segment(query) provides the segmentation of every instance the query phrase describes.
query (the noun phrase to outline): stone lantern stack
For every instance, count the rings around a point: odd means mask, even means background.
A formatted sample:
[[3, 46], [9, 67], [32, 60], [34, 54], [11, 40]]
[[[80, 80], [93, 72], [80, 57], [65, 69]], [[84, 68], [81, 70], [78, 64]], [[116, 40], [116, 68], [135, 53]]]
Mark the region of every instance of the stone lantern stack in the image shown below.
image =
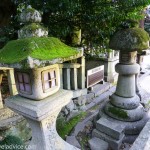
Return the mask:
[[149, 46], [149, 35], [143, 29], [134, 27], [133, 28], [129, 28], [121, 30], [117, 32], [113, 36], [110, 41], [110, 48], [116, 50], [120, 50], [120, 54], [119, 63], [115, 67], [116, 72], [119, 74], [117, 85], [115, 93], [111, 96], [109, 101], [106, 104], [102, 110], [100, 110], [100, 118], [96, 124], [96, 130], [93, 131], [93, 135], [102, 139], [108, 142], [114, 150], [118, 150], [123, 140], [124, 141], [132, 143], [140, 132], [148, 119], [148, 116], [143, 107], [140, 103], [140, 99], [136, 92], [136, 85], [137, 85], [135, 76], [140, 72], [140, 66], [136, 62], [137, 51], [142, 53], [142, 50], [146, 50]]
[[59, 63], [82, 57], [83, 53], [79, 50], [68, 46], [61, 42], [58, 38], [48, 37], [47, 38], [48, 32], [45, 28], [40, 25], [41, 19], [41, 14], [36, 10], [30, 7], [29, 7], [21, 13], [20, 20], [26, 25], [18, 31], [18, 38], [20, 39], [8, 42], [4, 48], [0, 50], [0, 62], [1, 66], [7, 66], [15, 68], [15, 76], [17, 88], [19, 94], [6, 99], [6, 104], [9, 108], [25, 117], [29, 123], [32, 131], [32, 139], [27, 149], [34, 150], [67, 150], [65, 149], [73, 150], [77, 150], [77, 148], [65, 142], [58, 134], [56, 130], [56, 122], [57, 116], [63, 107], [68, 104], [73, 96], [73, 91], [64, 90], [60, 88], [60, 78]]

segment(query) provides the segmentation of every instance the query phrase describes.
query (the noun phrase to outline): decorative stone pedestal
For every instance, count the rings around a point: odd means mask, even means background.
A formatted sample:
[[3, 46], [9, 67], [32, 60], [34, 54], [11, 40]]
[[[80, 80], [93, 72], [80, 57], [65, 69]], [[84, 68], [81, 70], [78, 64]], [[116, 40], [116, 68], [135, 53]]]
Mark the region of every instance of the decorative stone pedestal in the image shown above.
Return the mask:
[[56, 130], [56, 122], [57, 116], [59, 113], [62, 107], [69, 103], [73, 95], [72, 91], [60, 90], [58, 92], [46, 98], [41, 101], [35, 101], [22, 97], [18, 95], [11, 97], [6, 100], [6, 105], [13, 110], [18, 113], [22, 115], [26, 118], [29, 123], [32, 130], [32, 139], [28, 147], [28, 150], [68, 150], [79, 150], [79, 149], [65, 142], [58, 134]]

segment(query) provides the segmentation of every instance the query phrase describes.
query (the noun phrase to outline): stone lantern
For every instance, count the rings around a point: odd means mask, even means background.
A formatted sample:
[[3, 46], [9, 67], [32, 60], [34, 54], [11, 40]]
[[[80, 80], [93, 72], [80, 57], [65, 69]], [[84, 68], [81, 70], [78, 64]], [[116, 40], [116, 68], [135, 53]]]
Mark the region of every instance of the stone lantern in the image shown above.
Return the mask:
[[55, 93], [59, 90], [60, 86], [60, 75], [59, 68], [58, 64], [63, 62], [63, 61], [72, 59], [72, 56], [76, 57], [80, 52], [75, 49], [68, 46], [64, 44], [56, 38], [51, 37], [47, 37], [48, 32], [46, 28], [45, 28], [40, 25], [41, 20], [41, 14], [36, 10], [30, 7], [29, 7], [21, 13], [20, 18], [21, 22], [25, 24], [23, 28], [18, 31], [18, 37], [20, 39], [8, 42], [6, 46], [1, 50], [0, 55], [1, 55], [0, 62], [7, 64], [11, 67], [15, 68], [15, 76], [17, 88], [20, 95], [34, 100], [40, 100], [45, 98]]
[[71, 91], [64, 90], [60, 88], [60, 73], [59, 64], [64, 62], [83, 56], [82, 51], [68, 46], [63, 43], [58, 39], [53, 37], [47, 37], [48, 33], [47, 29], [41, 26], [40, 23], [42, 19], [41, 15], [38, 11], [34, 9], [29, 6], [28, 8], [21, 13], [20, 18], [21, 22], [25, 24], [23, 28], [18, 31], [18, 38], [20, 39], [8, 42], [0, 51], [0, 62], [1, 66], [7, 66], [11, 67], [15, 69], [15, 76], [17, 88], [19, 94], [6, 99], [5, 104], [10, 108], [16, 112], [22, 115], [26, 118], [29, 123], [32, 130], [32, 139], [28, 149], [33, 150], [35, 149], [40, 150], [58, 150], [56, 149], [66, 150], [67, 148], [71, 150], [77, 150], [77, 148], [67, 143], [61, 139], [57, 133], [56, 128], [56, 119], [62, 107], [69, 103], [73, 96], [73, 92]]
[[112, 37], [110, 41], [110, 48], [116, 50], [120, 50], [120, 54], [119, 63], [115, 67], [116, 72], [119, 74], [115, 93], [110, 96], [110, 100], [106, 103], [102, 110], [99, 111], [100, 119], [96, 123], [96, 128], [93, 132], [93, 136], [98, 137], [108, 142], [112, 148], [112, 149], [117, 150], [120, 146], [123, 141], [131, 143], [133, 142], [148, 120], [148, 116], [144, 108], [140, 103], [140, 99], [136, 92], [136, 80], [135, 76], [140, 72], [140, 66], [136, 62], [136, 58], [137, 52], [142, 52], [142, 50], [146, 50], [149, 46], [149, 36], [147, 32], [140, 28], [132, 27], [134, 28], [129, 28], [123, 29], [115, 33]]
[[[140, 67], [136, 62], [137, 51], [140, 52], [143, 50], [147, 49], [149, 46], [149, 36], [147, 32], [140, 28], [129, 28], [127, 29], [121, 30], [116, 33], [112, 38], [110, 42], [110, 48], [114, 49], [115, 50], [120, 50], [120, 57], [119, 62], [116, 66], [116, 72], [120, 74], [119, 75], [116, 90], [114, 94], [111, 97], [110, 103], [107, 104], [105, 108], [105, 112], [112, 117], [118, 119], [118, 120], [129, 121], [137, 121], [143, 118], [144, 113], [144, 109], [142, 105], [140, 103], [140, 98], [137, 96], [136, 91], [136, 84], [135, 75], [139, 73], [140, 69]], [[120, 110], [120, 115], [119, 113]]]

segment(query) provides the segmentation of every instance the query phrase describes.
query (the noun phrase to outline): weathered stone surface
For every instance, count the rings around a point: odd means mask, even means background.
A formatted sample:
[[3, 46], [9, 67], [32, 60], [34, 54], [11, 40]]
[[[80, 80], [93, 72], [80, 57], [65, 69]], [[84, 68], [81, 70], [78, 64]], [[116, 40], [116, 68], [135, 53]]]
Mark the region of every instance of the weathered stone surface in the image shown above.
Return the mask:
[[85, 87], [84, 89], [80, 89], [76, 90], [73, 91], [73, 98], [75, 98], [79, 97], [83, 95], [86, 95], [87, 93], [87, 89]]
[[64, 107], [70, 112], [73, 111], [75, 109], [75, 105], [72, 100]]
[[138, 107], [139, 105], [140, 100], [139, 96], [135, 95], [134, 97], [127, 98], [119, 96], [115, 94], [113, 94], [110, 98], [110, 103], [120, 108], [127, 109], [134, 109]]
[[3, 107], [5, 108], [0, 109], [0, 120], [2, 120], [10, 118], [16, 116], [18, 116], [18, 114], [17, 114], [8, 108], [7, 107]]
[[88, 142], [91, 149], [92, 150], [108, 150], [108, 143], [98, 138], [93, 138], [88, 141]]
[[86, 95], [83, 95], [79, 97], [75, 99], [74, 98], [74, 103], [80, 106], [87, 104], [86, 103]]
[[92, 102], [93, 98], [95, 97], [93, 92], [91, 92], [87, 94], [86, 97], [86, 103], [88, 103], [88, 104]]
[[91, 88], [91, 92], [95, 94], [95, 97], [103, 93], [109, 89], [110, 88], [110, 84], [109, 83], [106, 83], [102, 84], [98, 84], [94, 86]]
[[17, 116], [10, 117], [6, 119], [0, 120], [0, 134], [3, 138], [4, 137], [8, 135], [14, 135], [20, 137], [24, 142], [29, 140], [31, 137], [31, 130], [27, 122], [22, 116], [16, 115]]
[[26, 118], [29, 123], [32, 130], [32, 139], [27, 150], [54, 150], [60, 149], [63, 150], [69, 149], [70, 150], [79, 150], [79, 149], [65, 142], [58, 134], [56, 130], [56, 119], [62, 107], [69, 103], [73, 95], [74, 94], [70, 91], [64, 90], [59, 90], [58, 92], [47, 98], [46, 98], [42, 101], [32, 101], [26, 98], [18, 96], [19, 95], [11, 97], [6, 100], [6, 105], [15, 111], [26, 117]]
[[[60, 86], [60, 76], [59, 71], [58, 64], [54, 64], [56, 65], [53, 65], [45, 67], [34, 69], [28, 70], [28, 72], [30, 80], [32, 86], [31, 87], [31, 92], [30, 94], [26, 94], [26, 93], [19, 90], [19, 86], [16, 81], [18, 92], [21, 96], [26, 97], [30, 99], [37, 100], [41, 100], [55, 93], [59, 90]], [[43, 86], [43, 82], [45, 82], [41, 79], [43, 78], [42, 73], [44, 71], [46, 71], [50, 69], [54, 69], [55, 67], [56, 76], [57, 84], [58, 85], [54, 87], [56, 88], [50, 88], [52, 89], [45, 92]], [[19, 70], [15, 70], [15, 74], [17, 71]]]
[[136, 140], [133, 144], [131, 148], [129, 149], [132, 150], [150, 150], [150, 121], [148, 121], [145, 126]]
[[119, 140], [120, 139], [124, 136], [124, 127], [119, 124], [118, 124], [114, 122], [110, 121], [107, 119], [103, 117], [99, 119], [96, 124], [96, 129], [110, 136], [115, 139]]
[[115, 50], [128, 51], [128, 52], [137, 51], [141, 52], [141, 50], [147, 49], [149, 46], [149, 42], [148, 44], [149, 38], [149, 37], [148, 33], [144, 30], [140, 28], [127, 28], [129, 29], [120, 30], [114, 34], [114, 37], [113, 35], [110, 41], [110, 48]]
[[75, 137], [76, 136], [67, 136], [66, 141], [68, 143], [75, 146], [76, 147], [81, 148], [80, 144], [79, 143]]
[[105, 108], [105, 112], [110, 116], [114, 118], [119, 120], [130, 121], [137, 121], [142, 119], [145, 113], [143, 106], [140, 104], [139, 105], [137, 108], [128, 110], [129, 109], [122, 109], [113, 105], [109, 103], [108, 102]]
[[117, 140], [116, 140], [105, 134], [95, 129], [94, 129], [92, 133], [92, 137], [96, 137], [101, 139], [109, 143], [110, 147], [114, 150], [119, 150], [120, 145], [121, 146], [123, 138], [124, 138], [124, 135], [121, 139]]

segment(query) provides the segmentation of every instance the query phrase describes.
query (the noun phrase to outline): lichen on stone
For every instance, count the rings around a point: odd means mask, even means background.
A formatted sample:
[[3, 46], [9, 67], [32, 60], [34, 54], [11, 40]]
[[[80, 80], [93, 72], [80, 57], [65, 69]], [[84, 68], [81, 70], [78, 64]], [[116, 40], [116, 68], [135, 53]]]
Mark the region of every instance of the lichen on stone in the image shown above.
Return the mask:
[[109, 47], [114, 50], [118, 50], [128, 52], [136, 51], [141, 52], [143, 50], [144, 50], [148, 49], [149, 45], [149, 37], [148, 33], [144, 30], [140, 28], [127, 28], [129, 29], [124, 29], [117, 32], [113, 35], [110, 41]]
[[31, 23], [31, 24], [25, 26], [18, 31], [18, 38], [22, 38], [33, 37], [40, 37], [47, 36], [48, 35], [48, 31], [47, 28], [44, 27], [39, 24], [35, 23]]
[[119, 118], [125, 119], [129, 118], [127, 112], [119, 108], [111, 107], [110, 108], [109, 106], [108, 111]]

